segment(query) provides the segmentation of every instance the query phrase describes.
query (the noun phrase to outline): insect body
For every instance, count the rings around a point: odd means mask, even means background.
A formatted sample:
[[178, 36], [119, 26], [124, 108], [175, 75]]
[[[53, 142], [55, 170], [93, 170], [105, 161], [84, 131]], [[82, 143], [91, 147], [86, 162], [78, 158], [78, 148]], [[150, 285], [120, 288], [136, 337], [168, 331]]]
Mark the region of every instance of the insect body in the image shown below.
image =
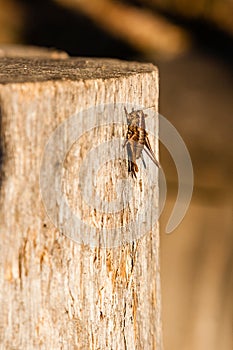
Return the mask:
[[160, 168], [160, 165], [155, 156], [150, 145], [148, 134], [145, 129], [145, 118], [148, 116], [141, 110], [133, 111], [130, 113], [128, 113], [126, 108], [124, 107], [128, 125], [128, 129], [125, 141], [123, 147], [127, 146], [128, 162], [128, 171], [132, 176], [136, 178], [136, 174], [138, 171], [138, 167], [136, 163], [137, 159], [141, 158], [144, 166], [146, 169], [146, 165], [144, 160], [142, 151], [144, 150], [154, 163]]

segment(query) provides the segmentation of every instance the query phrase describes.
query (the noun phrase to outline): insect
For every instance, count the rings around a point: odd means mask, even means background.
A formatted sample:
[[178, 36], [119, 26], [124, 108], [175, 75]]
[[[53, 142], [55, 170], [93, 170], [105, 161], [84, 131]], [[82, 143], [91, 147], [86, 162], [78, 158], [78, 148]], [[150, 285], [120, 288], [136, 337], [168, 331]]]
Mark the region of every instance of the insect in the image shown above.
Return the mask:
[[161, 167], [153, 152], [149, 141], [148, 134], [145, 129], [145, 119], [147, 116], [142, 110], [138, 110], [128, 113], [128, 112], [125, 106], [124, 109], [127, 120], [128, 128], [125, 143], [124, 141], [123, 147], [127, 146], [128, 162], [128, 171], [132, 176], [133, 178], [137, 178], [138, 167], [136, 161], [137, 159], [141, 158], [144, 166], [146, 169], [146, 165], [144, 160], [142, 151], [144, 150], [145, 152], [150, 158], [156, 166]]

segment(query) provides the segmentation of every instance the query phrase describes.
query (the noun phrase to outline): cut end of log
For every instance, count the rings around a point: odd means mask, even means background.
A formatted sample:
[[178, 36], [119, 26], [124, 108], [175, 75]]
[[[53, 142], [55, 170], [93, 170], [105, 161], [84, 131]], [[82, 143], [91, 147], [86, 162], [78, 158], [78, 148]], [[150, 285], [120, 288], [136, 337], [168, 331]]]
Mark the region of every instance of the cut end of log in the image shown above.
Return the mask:
[[34, 58], [16, 57], [2, 57], [0, 60], [0, 84], [34, 82], [38, 82], [54, 80], [62, 80], [81, 81], [99, 79], [115, 79], [132, 75], [136, 75], [144, 73], [148, 73], [157, 71], [157, 68], [152, 64], [145, 64], [134, 62], [128, 62], [119, 60], [109, 59], [80, 58], [58, 59], [51, 59], [39, 57]]

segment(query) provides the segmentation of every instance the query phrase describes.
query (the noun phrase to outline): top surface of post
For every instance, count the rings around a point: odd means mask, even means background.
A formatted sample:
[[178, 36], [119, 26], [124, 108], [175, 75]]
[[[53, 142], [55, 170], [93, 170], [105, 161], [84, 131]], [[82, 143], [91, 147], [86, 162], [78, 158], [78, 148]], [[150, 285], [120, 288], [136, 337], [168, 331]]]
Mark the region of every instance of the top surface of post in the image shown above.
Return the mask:
[[147, 63], [130, 62], [113, 59], [81, 58], [57, 59], [42, 58], [2, 57], [0, 60], [0, 84], [22, 83], [33, 82], [41, 82], [51, 80], [70, 80], [74, 81], [81, 80], [104, 79], [116, 78], [143, 73], [149, 73], [158, 70], [153, 64]]

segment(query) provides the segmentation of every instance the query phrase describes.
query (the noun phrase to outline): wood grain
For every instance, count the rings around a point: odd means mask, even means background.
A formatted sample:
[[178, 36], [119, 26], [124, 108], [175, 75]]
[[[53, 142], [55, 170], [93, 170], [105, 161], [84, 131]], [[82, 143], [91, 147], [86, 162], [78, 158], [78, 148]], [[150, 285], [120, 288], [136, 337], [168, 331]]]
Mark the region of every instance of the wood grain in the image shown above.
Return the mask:
[[[49, 138], [56, 128], [74, 115], [79, 115], [81, 111], [101, 105], [109, 104], [116, 105], [120, 103], [147, 106], [155, 105], [158, 110], [158, 71], [153, 65], [110, 60], [75, 58], [65, 60], [38, 58], [0, 58], [0, 72], [1, 150], [2, 154], [1, 166], [0, 229], [1, 234], [0, 255], [0, 280], [1, 296], [0, 343], [4, 349], [162, 349], [160, 309], [159, 244], [159, 235], [158, 226], [154, 227], [137, 240], [126, 242], [116, 248], [107, 248], [75, 242], [62, 235], [49, 219], [42, 202], [39, 184], [39, 177], [44, 149]], [[75, 151], [68, 154], [64, 163], [64, 192], [74, 183], [75, 174], [72, 170], [78, 162], [83, 163], [85, 152], [77, 152], [84, 147], [77, 139]], [[65, 193], [74, 212], [79, 204], [70, 192]], [[87, 147], [91, 148], [98, 138], [98, 134], [92, 138], [86, 138]], [[153, 196], [158, 196], [158, 184], [153, 191], [148, 191], [148, 200]], [[110, 176], [117, 181], [114, 167], [110, 167]], [[158, 156], [158, 143], [156, 138], [152, 144]], [[90, 178], [93, 174], [87, 173]], [[79, 122], [85, 123], [84, 119]]]

